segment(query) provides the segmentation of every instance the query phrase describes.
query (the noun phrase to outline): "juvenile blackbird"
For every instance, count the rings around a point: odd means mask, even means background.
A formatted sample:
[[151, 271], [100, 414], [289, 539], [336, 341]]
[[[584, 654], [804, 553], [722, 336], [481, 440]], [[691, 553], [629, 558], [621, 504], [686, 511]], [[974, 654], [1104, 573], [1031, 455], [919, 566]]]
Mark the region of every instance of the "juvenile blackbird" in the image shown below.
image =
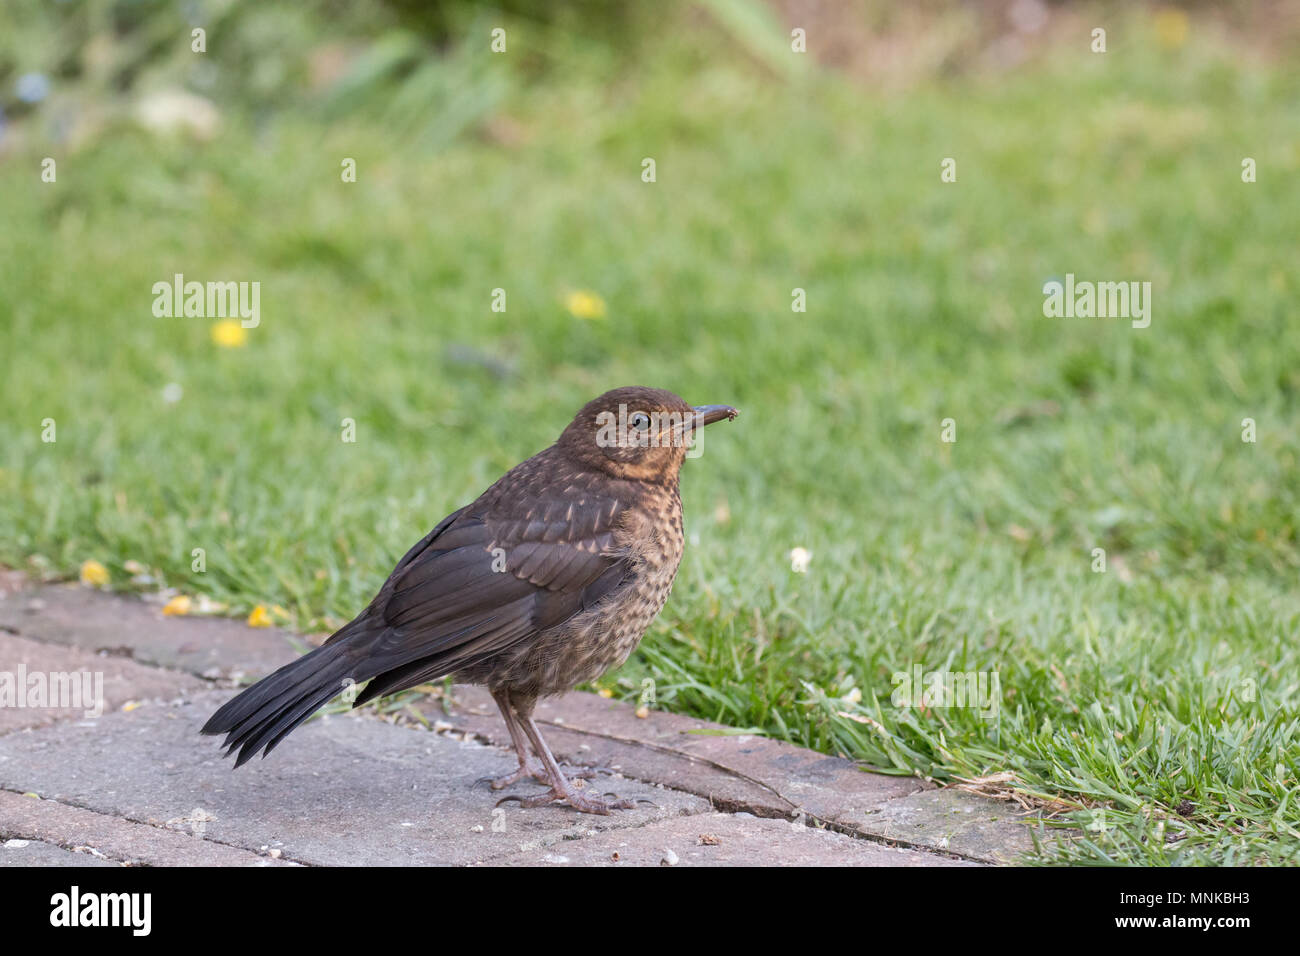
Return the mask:
[[367, 608], [316, 649], [261, 680], [221, 707], [201, 729], [204, 734], [226, 734], [227, 755], [238, 750], [236, 768], [262, 749], [263, 755], [345, 688], [370, 681], [353, 705], [450, 675], [461, 682], [486, 685], [501, 710], [519, 760], [518, 771], [490, 783], [497, 790], [529, 777], [549, 785], [549, 792], [520, 802], [533, 807], [560, 800], [583, 812], [604, 813], [633, 806], [629, 800], [606, 800], [571, 784], [543, 740], [532, 715], [537, 700], [594, 679], [625, 661], [665, 602], [683, 553], [682, 511], [678, 488], [679, 474], [695, 430], [739, 413], [725, 404], [692, 407], [671, 392], [642, 386], [612, 390], [585, 405], [552, 446], [509, 471], [471, 504], [446, 517], [402, 558]]

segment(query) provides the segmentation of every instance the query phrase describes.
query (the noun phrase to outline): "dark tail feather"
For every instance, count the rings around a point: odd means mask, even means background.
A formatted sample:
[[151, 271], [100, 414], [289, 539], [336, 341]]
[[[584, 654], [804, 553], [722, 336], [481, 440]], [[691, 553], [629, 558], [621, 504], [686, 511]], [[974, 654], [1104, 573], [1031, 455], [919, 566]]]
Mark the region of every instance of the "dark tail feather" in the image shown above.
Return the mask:
[[237, 749], [236, 768], [244, 764], [261, 749], [264, 757], [290, 732], [309, 718], [322, 706], [346, 689], [348, 678], [359, 683], [365, 678], [356, 672], [356, 656], [346, 652], [346, 642], [321, 646], [251, 686], [217, 710], [202, 728], [201, 734], [227, 734], [224, 744], [227, 756]]

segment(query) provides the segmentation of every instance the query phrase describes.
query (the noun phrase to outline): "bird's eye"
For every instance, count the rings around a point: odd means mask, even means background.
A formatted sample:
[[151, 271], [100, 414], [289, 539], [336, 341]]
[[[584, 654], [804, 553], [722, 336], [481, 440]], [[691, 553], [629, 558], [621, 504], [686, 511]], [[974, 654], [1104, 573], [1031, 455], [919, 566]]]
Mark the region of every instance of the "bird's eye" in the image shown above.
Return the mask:
[[645, 431], [649, 429], [651, 423], [649, 415], [643, 412], [635, 412], [628, 420], [631, 427], [640, 431]]

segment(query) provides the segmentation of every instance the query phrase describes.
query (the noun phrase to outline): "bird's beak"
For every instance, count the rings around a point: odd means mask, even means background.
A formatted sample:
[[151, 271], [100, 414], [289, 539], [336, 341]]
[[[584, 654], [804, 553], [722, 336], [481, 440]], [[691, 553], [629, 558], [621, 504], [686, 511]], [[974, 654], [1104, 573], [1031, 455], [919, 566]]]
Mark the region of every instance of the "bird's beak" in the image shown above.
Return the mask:
[[697, 429], [722, 420], [734, 420], [739, 414], [738, 410], [728, 405], [706, 405], [694, 407], [694, 427]]
[[692, 407], [693, 413], [673, 428], [673, 433], [682, 440], [689, 442], [694, 433], [705, 426], [724, 419], [731, 420], [737, 417], [739, 411], [733, 407], [725, 405], [707, 405]]

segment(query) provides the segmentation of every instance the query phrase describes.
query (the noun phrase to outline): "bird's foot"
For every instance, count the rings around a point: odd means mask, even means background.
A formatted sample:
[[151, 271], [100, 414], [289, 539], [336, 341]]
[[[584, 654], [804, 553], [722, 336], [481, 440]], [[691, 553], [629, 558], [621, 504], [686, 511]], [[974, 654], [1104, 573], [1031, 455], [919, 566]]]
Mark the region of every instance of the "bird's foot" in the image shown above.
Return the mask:
[[497, 807], [508, 801], [517, 801], [521, 808], [533, 808], [547, 805], [557, 801], [565, 803], [577, 810], [588, 813], [607, 815], [613, 810], [634, 809], [637, 802], [653, 803], [647, 800], [636, 801], [618, 798], [615, 794], [610, 793], [599, 795], [570, 786], [552, 786], [548, 792], [530, 797], [508, 796], [497, 802]]

